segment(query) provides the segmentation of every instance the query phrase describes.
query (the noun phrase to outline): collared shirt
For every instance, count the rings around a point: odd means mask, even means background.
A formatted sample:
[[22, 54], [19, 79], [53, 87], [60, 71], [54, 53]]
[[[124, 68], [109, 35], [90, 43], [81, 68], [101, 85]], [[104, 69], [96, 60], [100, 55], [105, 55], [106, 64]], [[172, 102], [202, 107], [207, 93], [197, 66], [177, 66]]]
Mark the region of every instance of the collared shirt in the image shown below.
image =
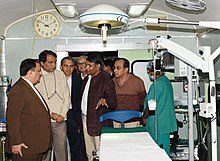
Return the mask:
[[87, 109], [88, 95], [90, 85], [91, 79], [91, 75], [89, 75], [88, 78], [88, 80], [85, 86], [83, 93], [81, 104], [81, 109], [83, 114], [86, 115], [87, 115]]
[[84, 78], [88, 75], [83, 76], [82, 72], [81, 74], [80, 72], [82, 80], [84, 80]]
[[[72, 74], [69, 78], [68, 76], [67, 83], [69, 88], [70, 96], [71, 96], [72, 89], [71, 91], [72, 87]], [[72, 103], [70, 103], [69, 109], [72, 109]]]
[[35, 87], [34, 86], [32, 82], [27, 79], [23, 77], [20, 77], [23, 79], [28, 83], [37, 95], [40, 99], [41, 101], [44, 105], [46, 109], [46, 111], [47, 109], [48, 111], [47, 106], [44, 101], [42, 97]]

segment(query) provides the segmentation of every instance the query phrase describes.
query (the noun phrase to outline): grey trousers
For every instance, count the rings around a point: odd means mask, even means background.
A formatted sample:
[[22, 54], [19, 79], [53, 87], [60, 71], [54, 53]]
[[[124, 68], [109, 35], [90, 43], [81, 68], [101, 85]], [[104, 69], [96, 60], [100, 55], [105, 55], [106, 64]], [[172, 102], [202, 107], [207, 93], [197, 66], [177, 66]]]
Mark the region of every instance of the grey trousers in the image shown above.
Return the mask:
[[[66, 129], [67, 129], [66, 125], [66, 121], [65, 121], [61, 123], [52, 122], [51, 124], [52, 132], [52, 137], [53, 141], [52, 142], [53, 150], [55, 155], [56, 161], [66, 161], [68, 160], [67, 145], [67, 140]], [[50, 150], [45, 154], [44, 155], [42, 161], [51, 161], [51, 154], [52, 150]]]
[[42, 161], [43, 153], [39, 153], [41, 154], [25, 154], [24, 156], [24, 153], [22, 158], [21, 156], [17, 154], [18, 155], [12, 154], [12, 160], [15, 161]]

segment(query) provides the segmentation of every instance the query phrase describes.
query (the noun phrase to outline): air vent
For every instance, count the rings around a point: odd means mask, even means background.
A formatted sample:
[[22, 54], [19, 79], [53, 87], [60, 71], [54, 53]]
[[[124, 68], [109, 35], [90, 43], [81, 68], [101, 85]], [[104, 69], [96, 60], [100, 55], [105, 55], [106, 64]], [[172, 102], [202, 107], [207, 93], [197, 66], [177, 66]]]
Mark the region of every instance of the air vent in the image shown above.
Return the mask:
[[168, 6], [181, 9], [184, 10], [185, 10], [193, 12], [204, 12], [206, 9], [206, 3], [202, 0], [165, 0]]

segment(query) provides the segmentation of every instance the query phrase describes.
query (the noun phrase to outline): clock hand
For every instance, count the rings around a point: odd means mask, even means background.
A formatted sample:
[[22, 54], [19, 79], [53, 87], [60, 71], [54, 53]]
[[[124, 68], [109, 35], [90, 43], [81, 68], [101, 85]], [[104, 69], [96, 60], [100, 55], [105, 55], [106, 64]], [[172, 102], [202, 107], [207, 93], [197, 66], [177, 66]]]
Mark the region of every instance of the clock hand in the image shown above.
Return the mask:
[[44, 24], [45, 27], [49, 27], [50, 26], [46, 24], [40, 20], [38, 21], [43, 24]]
[[54, 21], [46, 25], [49, 27], [49, 25], [50, 25], [56, 22], [54, 19]]

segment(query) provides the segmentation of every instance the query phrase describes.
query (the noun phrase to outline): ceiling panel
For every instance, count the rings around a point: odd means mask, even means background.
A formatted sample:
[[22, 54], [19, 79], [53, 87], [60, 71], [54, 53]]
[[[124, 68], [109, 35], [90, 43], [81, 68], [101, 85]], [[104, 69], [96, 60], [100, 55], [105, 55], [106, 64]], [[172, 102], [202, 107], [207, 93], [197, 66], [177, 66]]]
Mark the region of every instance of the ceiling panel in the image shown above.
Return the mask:
[[[32, 14], [38, 12], [53, 9], [55, 9], [51, 0], [0, 0], [0, 7], [1, 5], [0, 14], [0, 35], [4, 35], [4, 32], [7, 26], [8, 26], [15, 21]], [[201, 14], [192, 14], [185, 12], [178, 11], [171, 8], [166, 5], [165, 0], [154, 0], [150, 7], [150, 9], [155, 9], [161, 11], [167, 12], [184, 18], [190, 20], [194, 21], [205, 20], [212, 20], [219, 21], [220, 19], [219, 17], [220, 13], [220, 1], [218, 0], [204, 0], [207, 4], [207, 8], [205, 12]], [[72, 1], [76, 4], [78, 8], [80, 13], [81, 13], [90, 8], [96, 5], [106, 3], [104, 4], [109, 4], [114, 6], [125, 11], [129, 3], [138, 2], [149, 2], [149, 0], [94, 0], [52, 0], [55, 1], [59, 1], [63, 2], [68, 1]]]

